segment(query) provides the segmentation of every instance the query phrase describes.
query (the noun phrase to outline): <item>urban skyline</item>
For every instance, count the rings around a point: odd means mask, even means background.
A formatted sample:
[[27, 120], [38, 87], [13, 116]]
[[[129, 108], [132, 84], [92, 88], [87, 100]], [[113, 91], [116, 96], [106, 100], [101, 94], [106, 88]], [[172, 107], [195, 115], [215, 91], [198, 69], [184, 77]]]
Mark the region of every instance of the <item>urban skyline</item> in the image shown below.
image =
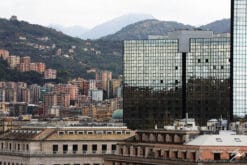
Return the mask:
[[[157, 26], [161, 21], [153, 20], [144, 21], [144, 28], [133, 27], [141, 31], [136, 34], [125, 29], [134, 38], [128, 39], [112, 40], [107, 38], [92, 40], [85, 40], [68, 36], [53, 29], [27, 23], [18, 19], [17, 15], [12, 15], [9, 20], [0, 18], [0, 165], [151, 165], [212, 165], [247, 164], [247, 57], [247, 0], [228, 0], [232, 7], [226, 10], [231, 13], [231, 32], [229, 25], [229, 19], [216, 22], [216, 24], [224, 22], [219, 31], [187, 26], [173, 22], [162, 22], [162, 26]], [[144, 6], [158, 10], [170, 8], [171, 14], [175, 12], [178, 20], [181, 13], [185, 12], [181, 7], [185, 8], [196, 16], [203, 17], [203, 11], [199, 12], [200, 5], [206, 9], [210, 7], [197, 0], [189, 0], [185, 2], [181, 0], [167, 1], [154, 0], [152, 4], [147, 0], [126, 1], [118, 0], [123, 8], [138, 3], [140, 10]], [[21, 4], [21, 9], [27, 4], [36, 6], [40, 5], [41, 11], [44, 4], [49, 4], [46, 15], [51, 8], [53, 12], [63, 10], [65, 0], [60, 3], [55, 0], [50, 3], [45, 0], [39, 1], [35, 4], [28, 0], [11, 0], [2, 5]], [[101, 11], [97, 5], [112, 7], [118, 8], [112, 0], [91, 0], [96, 3], [94, 9]], [[147, 30], [143, 38], [139, 38], [150, 22], [162, 33]], [[70, 11], [74, 3], [78, 2], [76, 9], [82, 5], [77, 0], [72, 0], [64, 11]], [[199, 7], [191, 11], [190, 2]], [[213, 8], [225, 1], [218, 0]], [[175, 4], [178, 10], [173, 10]]]

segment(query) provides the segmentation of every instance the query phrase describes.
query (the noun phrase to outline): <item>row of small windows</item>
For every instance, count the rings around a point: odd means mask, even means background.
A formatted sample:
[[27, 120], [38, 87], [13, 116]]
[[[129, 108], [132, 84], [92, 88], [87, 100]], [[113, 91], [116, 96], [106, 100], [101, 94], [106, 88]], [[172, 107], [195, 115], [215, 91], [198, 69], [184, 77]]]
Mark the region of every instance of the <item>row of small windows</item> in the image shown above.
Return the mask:
[[130, 131], [110, 131], [103, 130], [99, 131], [59, 131], [58, 133], [59, 135], [72, 134], [130, 134]]
[[6, 149], [11, 150], [15, 150], [22, 151], [20, 150], [24, 151], [23, 150], [29, 151], [29, 144], [19, 144], [13, 143], [15, 144], [9, 143], [5, 142], [7, 143], [1, 143], [0, 149], [2, 150]]
[[12, 133], [22, 133], [33, 134], [37, 134], [41, 132], [41, 131], [27, 130], [11, 130]]
[[[197, 62], [200, 63], [203, 61], [201, 59], [197, 59]], [[205, 59], [205, 63], [209, 63], [209, 59]], [[227, 61], [230, 62], [230, 59]]]
[[[96, 153], [97, 151], [98, 149], [99, 151], [99, 145], [96, 144], [92, 144], [91, 147], [92, 153]], [[58, 144], [54, 144], [52, 148], [53, 148], [53, 152], [54, 154], [58, 153], [59, 149], [59, 145]], [[82, 153], [87, 153], [88, 149], [89, 146], [86, 144], [82, 144]], [[68, 151], [68, 144], [63, 144], [62, 146], [62, 150], [65, 155]], [[77, 144], [73, 144], [72, 147], [72, 151], [73, 153], [77, 153], [78, 151], [78, 146]], [[107, 144], [103, 144], [102, 143], [101, 148], [102, 153], [105, 153], [107, 150]], [[116, 145], [114, 144], [111, 145], [111, 151], [113, 151], [111, 152], [116, 151]]]
[[27, 165], [22, 163], [17, 163], [5, 162], [0, 161], [0, 165]]

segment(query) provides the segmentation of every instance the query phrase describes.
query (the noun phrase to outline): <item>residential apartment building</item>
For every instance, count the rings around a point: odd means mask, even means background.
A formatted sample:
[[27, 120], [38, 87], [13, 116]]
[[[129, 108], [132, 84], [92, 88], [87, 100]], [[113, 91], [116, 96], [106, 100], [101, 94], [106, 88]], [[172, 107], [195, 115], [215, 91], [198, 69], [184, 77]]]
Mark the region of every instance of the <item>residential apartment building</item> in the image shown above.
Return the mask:
[[96, 72], [96, 77], [95, 78], [98, 83], [99, 80], [102, 84], [102, 89], [105, 91], [107, 91], [107, 81], [112, 79], [112, 72], [108, 71], [99, 71], [101, 72]]
[[9, 56], [9, 51], [2, 49], [0, 49], [0, 57], [4, 59], [5, 61]]
[[95, 102], [102, 101], [103, 101], [103, 90], [95, 89], [90, 89], [88, 92], [88, 96], [90, 96], [92, 100], [93, 101], [97, 101]]
[[59, 109], [64, 108], [68, 108], [70, 105], [70, 95], [67, 93], [61, 93], [51, 92], [44, 95], [44, 109], [45, 115], [50, 115], [49, 113], [51, 108], [54, 108], [54, 106], [58, 107]]
[[34, 104], [38, 104], [40, 100], [41, 94], [41, 90], [40, 92], [41, 88], [40, 86], [36, 84], [33, 84], [29, 86], [30, 92], [30, 103]]
[[53, 91], [57, 93], [68, 93], [70, 95], [70, 99], [72, 100], [76, 100], [78, 98], [78, 94], [79, 90], [78, 92], [78, 87], [74, 85], [70, 84], [56, 84], [54, 87]]
[[[44, 63], [30, 63], [30, 69], [31, 71], [35, 71], [41, 73], [41, 74], [45, 72], [46, 66]], [[50, 75], [46, 77], [49, 77], [51, 74], [51, 78], [53, 74], [53, 78], [54, 76], [54, 72], [52, 75], [52, 73], [46, 73], [46, 74]], [[49, 72], [49, 70], [47, 71]]]
[[9, 56], [7, 59], [7, 63], [8, 63], [11, 69], [12, 69], [16, 68], [19, 63], [20, 65], [20, 56]]
[[30, 67], [31, 59], [29, 56], [24, 56], [26, 57], [20, 57], [20, 64], [18, 64], [16, 68], [17, 68], [18, 71], [22, 72], [26, 72], [30, 71]]
[[57, 73], [55, 69], [46, 69], [44, 72], [44, 79], [56, 79]]

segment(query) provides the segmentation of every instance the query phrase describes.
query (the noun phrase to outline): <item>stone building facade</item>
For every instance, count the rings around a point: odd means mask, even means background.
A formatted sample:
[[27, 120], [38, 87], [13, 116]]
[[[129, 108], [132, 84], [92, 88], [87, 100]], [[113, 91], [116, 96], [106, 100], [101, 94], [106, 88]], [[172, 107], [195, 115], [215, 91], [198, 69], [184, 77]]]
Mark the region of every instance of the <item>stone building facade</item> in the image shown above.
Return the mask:
[[103, 165], [103, 155], [109, 154], [113, 154], [116, 150], [116, 143], [128, 138], [134, 135], [134, 132], [130, 130], [125, 127], [78, 127], [74, 126], [72, 127], [64, 127], [60, 128], [52, 127], [47, 128], [37, 127], [29, 127], [17, 129], [14, 129], [1, 135], [0, 138], [0, 165], [69, 165]]

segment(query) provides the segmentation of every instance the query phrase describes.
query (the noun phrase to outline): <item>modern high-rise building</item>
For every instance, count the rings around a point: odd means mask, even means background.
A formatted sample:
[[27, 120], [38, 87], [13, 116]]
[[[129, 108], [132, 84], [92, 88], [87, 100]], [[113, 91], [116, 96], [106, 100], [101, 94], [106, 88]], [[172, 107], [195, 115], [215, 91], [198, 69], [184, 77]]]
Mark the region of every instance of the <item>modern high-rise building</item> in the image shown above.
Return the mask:
[[130, 128], [149, 128], [155, 125], [161, 126], [173, 122], [174, 119], [185, 117], [186, 113], [191, 117], [195, 118], [199, 124], [204, 124], [208, 119], [221, 117], [231, 119], [230, 108], [230, 34], [214, 35], [212, 31], [192, 30], [181, 30], [179, 31], [169, 32], [168, 36], [160, 37], [153, 37], [149, 40], [132, 40], [124, 42], [124, 120]]
[[232, 85], [233, 85], [232, 92], [232, 108], [233, 116], [236, 118], [242, 118], [246, 117], [247, 111], [247, 0], [231, 0], [231, 15], [232, 45], [232, 53], [231, 51], [232, 57], [232, 67], [231, 73], [233, 74]]

